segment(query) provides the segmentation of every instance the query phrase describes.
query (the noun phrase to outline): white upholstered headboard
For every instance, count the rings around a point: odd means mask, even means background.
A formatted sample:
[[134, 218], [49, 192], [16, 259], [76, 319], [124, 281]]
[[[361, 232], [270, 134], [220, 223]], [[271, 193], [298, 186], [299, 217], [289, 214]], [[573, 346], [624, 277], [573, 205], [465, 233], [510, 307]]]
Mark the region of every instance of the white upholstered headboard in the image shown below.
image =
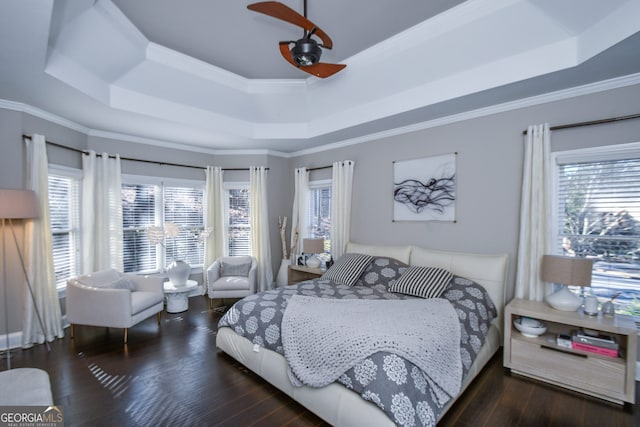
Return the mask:
[[354, 253], [361, 253], [376, 256], [388, 256], [411, 265], [441, 267], [456, 275], [470, 279], [482, 285], [490, 295], [498, 311], [498, 317], [493, 323], [502, 330], [502, 320], [505, 301], [506, 284], [508, 275], [508, 254], [500, 254], [492, 255], [433, 250], [414, 246], [385, 246], [367, 245], [350, 242], [346, 246], [345, 252]]

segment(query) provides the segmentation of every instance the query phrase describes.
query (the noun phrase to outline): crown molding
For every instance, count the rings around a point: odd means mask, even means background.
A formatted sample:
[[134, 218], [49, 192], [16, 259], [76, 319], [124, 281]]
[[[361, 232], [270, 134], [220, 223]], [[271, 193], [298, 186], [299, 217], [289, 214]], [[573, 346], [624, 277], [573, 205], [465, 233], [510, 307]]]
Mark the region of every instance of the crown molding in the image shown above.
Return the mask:
[[72, 121], [33, 106], [19, 102], [12, 101], [8, 100], [0, 99], [0, 108], [10, 110], [22, 112], [74, 130], [88, 135], [91, 129]]
[[198, 146], [105, 131], [91, 129], [77, 123], [35, 107], [23, 103], [0, 99], [0, 108], [26, 113], [85, 134], [91, 136], [186, 151], [215, 155], [267, 155], [285, 158], [290, 158], [327, 151], [422, 130], [505, 112], [601, 92], [640, 84], [640, 73], [606, 80], [504, 103], [414, 124], [387, 130], [359, 137], [289, 153], [265, 149], [244, 149], [230, 150], [210, 149]]
[[363, 136], [308, 149], [292, 152], [290, 157], [294, 157], [328, 151], [349, 146], [418, 131], [491, 115], [563, 100], [596, 93], [640, 84], [640, 73], [624, 76], [553, 92], [503, 103], [466, 112], [435, 119], [410, 125], [387, 130]]

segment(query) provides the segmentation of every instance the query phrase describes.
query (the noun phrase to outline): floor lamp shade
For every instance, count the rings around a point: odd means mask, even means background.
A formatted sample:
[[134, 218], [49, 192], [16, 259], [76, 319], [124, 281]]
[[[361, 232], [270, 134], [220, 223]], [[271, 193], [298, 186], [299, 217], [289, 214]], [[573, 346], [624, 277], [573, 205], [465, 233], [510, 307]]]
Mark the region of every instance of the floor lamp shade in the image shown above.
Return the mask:
[[0, 219], [21, 219], [34, 218], [38, 217], [38, 209], [35, 191], [27, 190], [5, 189], [0, 189]]
[[582, 302], [579, 297], [568, 290], [567, 286], [578, 286], [583, 287], [591, 285], [592, 269], [592, 262], [590, 259], [552, 255], [544, 255], [543, 258], [541, 272], [541, 280], [549, 282], [564, 285], [560, 290], [550, 295], [546, 298], [548, 303], [555, 309], [566, 311], [574, 311], [578, 309]]

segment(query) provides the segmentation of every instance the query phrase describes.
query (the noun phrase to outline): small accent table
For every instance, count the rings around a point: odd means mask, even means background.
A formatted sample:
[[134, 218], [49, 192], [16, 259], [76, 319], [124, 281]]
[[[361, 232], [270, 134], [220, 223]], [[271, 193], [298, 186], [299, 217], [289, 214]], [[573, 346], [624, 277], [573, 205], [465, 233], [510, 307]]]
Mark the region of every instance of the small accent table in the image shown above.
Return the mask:
[[164, 293], [167, 301], [166, 310], [169, 313], [180, 313], [188, 310], [189, 303], [188, 302], [188, 294], [199, 286], [196, 280], [187, 280], [186, 286], [175, 287], [170, 281], [164, 281]]

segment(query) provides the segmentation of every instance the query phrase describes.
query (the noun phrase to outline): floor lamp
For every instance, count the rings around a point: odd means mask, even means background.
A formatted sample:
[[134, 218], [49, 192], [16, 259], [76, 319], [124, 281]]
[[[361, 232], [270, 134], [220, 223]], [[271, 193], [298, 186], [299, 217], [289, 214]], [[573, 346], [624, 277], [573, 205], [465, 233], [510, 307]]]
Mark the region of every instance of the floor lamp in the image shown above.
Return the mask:
[[38, 208], [35, 191], [27, 190], [0, 189], [0, 217], [2, 224], [3, 281], [4, 283], [4, 300], [7, 354], [6, 352], [8, 370], [11, 369], [11, 356], [9, 334], [8, 288], [6, 250], [6, 222], [12, 232], [13, 237], [22, 268], [42, 332], [45, 338], [45, 343], [49, 352], [50, 348], [46, 338], [46, 332], [36, 303], [35, 296], [26, 269], [23, 256], [14, 229], [12, 219], [29, 219], [38, 217]]

